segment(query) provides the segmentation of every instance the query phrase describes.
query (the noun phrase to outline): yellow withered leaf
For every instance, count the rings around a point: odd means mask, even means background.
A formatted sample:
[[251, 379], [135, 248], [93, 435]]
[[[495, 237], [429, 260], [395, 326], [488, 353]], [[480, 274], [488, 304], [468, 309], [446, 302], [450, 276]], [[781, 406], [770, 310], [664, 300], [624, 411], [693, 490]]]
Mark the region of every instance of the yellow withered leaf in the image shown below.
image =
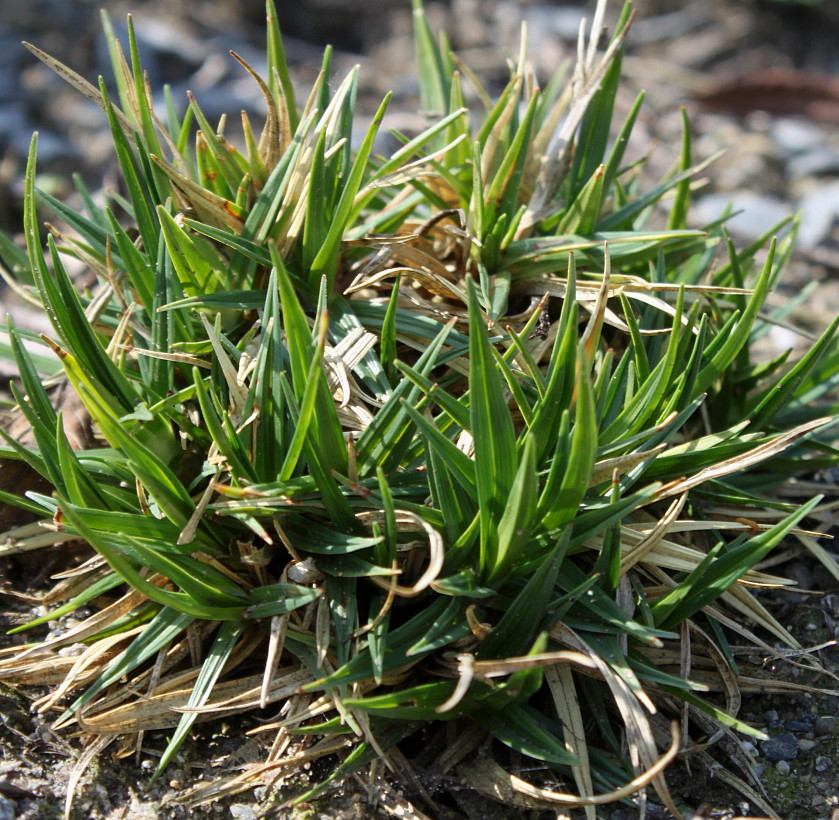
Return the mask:
[[161, 168], [184, 197], [201, 221], [216, 227], [225, 226], [240, 234], [244, 227], [244, 213], [234, 202], [212, 193], [179, 172], [165, 161], [151, 153], [151, 158], [159, 168]]

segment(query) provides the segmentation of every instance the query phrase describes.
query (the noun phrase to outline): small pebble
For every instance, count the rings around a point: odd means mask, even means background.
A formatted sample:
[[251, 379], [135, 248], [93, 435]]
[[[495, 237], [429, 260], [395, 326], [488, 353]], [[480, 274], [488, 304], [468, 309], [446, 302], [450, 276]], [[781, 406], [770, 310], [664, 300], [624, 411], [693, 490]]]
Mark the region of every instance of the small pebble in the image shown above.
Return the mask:
[[60, 648], [57, 653], [61, 657], [74, 657], [79, 655], [86, 651], [88, 648], [84, 643], [75, 643]]
[[814, 763], [814, 767], [817, 772], [824, 772], [833, 766], [833, 761], [828, 757], [824, 756], [820, 756], [816, 758]]
[[789, 721], [785, 724], [787, 729], [792, 732], [805, 733], [813, 730], [815, 720], [815, 716], [808, 714], [796, 719]]
[[248, 805], [244, 804], [234, 804], [230, 806], [231, 816], [237, 820], [257, 820], [256, 812]]
[[780, 718], [779, 714], [777, 710], [769, 710], [763, 713], [763, 717], [766, 722], [766, 724], [769, 728], [773, 728], [777, 727], [780, 723]]
[[839, 166], [839, 155], [833, 150], [826, 146], [821, 146], [807, 151], [789, 160], [786, 167], [787, 174], [790, 178], [797, 179], [807, 176], [816, 176], [835, 172]]
[[17, 808], [16, 803], [4, 796], [0, 795], [0, 820], [15, 820], [17, 813]]
[[815, 721], [814, 728], [816, 735], [839, 735], [839, 717], [835, 716], [818, 716]]
[[772, 737], [762, 743], [761, 748], [763, 753], [769, 760], [776, 761], [784, 761], [794, 759], [798, 753], [798, 739], [792, 733], [784, 733]]
[[695, 213], [699, 223], [708, 223], [717, 219], [729, 208], [736, 215], [727, 220], [726, 225], [730, 232], [737, 234], [740, 238], [749, 240], [756, 239], [774, 227], [778, 222], [791, 215], [792, 209], [786, 202], [771, 196], [765, 196], [749, 191], [729, 192], [708, 194], [698, 199], [695, 206]]
[[757, 748], [754, 744], [749, 741], [743, 741], [742, 744], [742, 748], [750, 757], [755, 758], [759, 756], [759, 752]]
[[823, 129], [807, 120], [799, 118], [779, 117], [772, 124], [770, 133], [777, 145], [786, 153], [794, 154], [818, 147], [824, 143], [825, 133]]
[[802, 228], [798, 238], [799, 246], [805, 249], [812, 249], [822, 242], [829, 232], [836, 218], [839, 207], [839, 182], [834, 181], [827, 184], [821, 185], [802, 197], [799, 204], [802, 214]]
[[785, 760], [781, 760], [776, 763], [775, 767], [777, 772], [782, 775], [788, 775], [791, 769], [790, 764]]
[[817, 745], [816, 741], [808, 739], [799, 739], [798, 743], [799, 749], [804, 752], [808, 752], [812, 750]]

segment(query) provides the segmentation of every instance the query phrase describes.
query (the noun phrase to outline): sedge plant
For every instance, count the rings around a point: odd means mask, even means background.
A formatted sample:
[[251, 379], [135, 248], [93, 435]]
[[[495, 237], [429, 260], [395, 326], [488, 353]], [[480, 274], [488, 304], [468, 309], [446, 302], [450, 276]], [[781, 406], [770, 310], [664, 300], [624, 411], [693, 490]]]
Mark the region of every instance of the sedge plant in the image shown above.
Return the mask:
[[[53, 331], [41, 337], [9, 324], [3, 352], [17, 363], [12, 398], [32, 429], [24, 443], [3, 432], [2, 456], [26, 462], [53, 490], [0, 496], [37, 520], [6, 534], [0, 554], [82, 541], [90, 556], [69, 568], [47, 598], [53, 609], [25, 629], [79, 610], [76, 626], [51, 638], [0, 652], [0, 679], [50, 687], [34, 707], [91, 738], [134, 737], [120, 749], [128, 755], [148, 730], [168, 730], [160, 773], [200, 720], [282, 705], [263, 763], [189, 793], [194, 802], [273, 781], [282, 767], [332, 755], [330, 776], [295, 799], [303, 800], [379, 757], [391, 766], [421, 730], [431, 739], [426, 783], [450, 777], [524, 807], [579, 808], [592, 820], [601, 805], [653, 789], [675, 817], [680, 815], [661, 772], [681, 749], [760, 733], [737, 719], [741, 690], [753, 685], [739, 670], [733, 644], [798, 646], [752, 590], [791, 583], [755, 567], [783, 538], [795, 537], [823, 556], [804, 519], [817, 520], [827, 504], [795, 495], [788, 478], [838, 464], [834, 432], [839, 361], [835, 321], [800, 357], [754, 358], [753, 346], [791, 307], [772, 313], [764, 304], [794, 246], [794, 231], [736, 250], [720, 222], [698, 231], [687, 226], [694, 166], [687, 121], [678, 168], [652, 187], [624, 153], [643, 99], [613, 128], [614, 105], [632, 9], [627, 5], [605, 50], [600, 50], [605, 4], [601, 2], [575, 68], [540, 85], [522, 50], [497, 100], [430, 29], [418, 0], [414, 6], [417, 66], [426, 128], [381, 157], [376, 140], [391, 99], [386, 97], [359, 142], [354, 139], [357, 71], [331, 85], [330, 51], [305, 102], [296, 101], [271, 0], [267, 3], [267, 67], [263, 75], [234, 54], [265, 95], [267, 117], [258, 135], [244, 113], [238, 149], [191, 98], [183, 116], [167, 92], [165, 110], [154, 109], [130, 19], [126, 52], [106, 21], [116, 92], [29, 48], [106, 112], [123, 182], [99, 199], [77, 181], [79, 208], [38, 190], [34, 138], [25, 179], [25, 250], [0, 238], [4, 276], [20, 296], [45, 310]], [[74, 449], [48, 387], [61, 380], [71, 387], [90, 419], [92, 439]], [[531, 784], [505, 770], [506, 747], [537, 768]], [[65, 268], [66, 258], [96, 274], [96, 287], [79, 290]], [[760, 790], [750, 766], [742, 764], [740, 787]], [[82, 644], [79, 656], [59, 653], [67, 644]], [[474, 762], [491, 737], [491, 757]]]

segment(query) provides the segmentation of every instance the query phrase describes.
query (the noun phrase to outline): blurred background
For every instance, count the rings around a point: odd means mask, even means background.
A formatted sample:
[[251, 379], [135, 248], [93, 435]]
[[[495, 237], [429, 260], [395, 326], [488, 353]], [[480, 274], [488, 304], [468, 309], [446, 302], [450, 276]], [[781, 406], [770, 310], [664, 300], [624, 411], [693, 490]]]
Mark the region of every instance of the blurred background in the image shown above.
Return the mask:
[[[637, 0], [638, 15], [630, 36], [617, 115], [628, 109], [640, 89], [647, 90], [645, 112], [634, 134], [631, 158], [650, 154], [648, 173], [653, 181], [667, 173], [679, 150], [682, 104], [690, 113], [698, 161], [724, 148], [726, 155], [709, 167], [695, 193], [693, 219], [696, 226], [715, 220], [729, 204], [742, 213], [729, 223], [739, 242], [755, 239], [788, 214], [803, 211], [798, 262], [790, 287], [817, 280], [824, 284], [823, 299], [804, 319], [817, 329], [839, 308], [837, 223], [839, 202], [839, 0]], [[264, 38], [264, 0], [27, 0], [0, 0], [0, 227], [13, 233], [20, 230], [21, 179], [32, 130], [39, 130], [39, 184], [60, 196], [69, 193], [68, 176], [78, 170], [94, 190], [112, 184], [114, 160], [104, 114], [38, 61], [19, 42], [29, 40], [94, 83], [100, 74], [110, 80], [110, 64], [99, 18], [103, 4], [118, 32], [124, 33], [126, 13], [132, 12], [144, 64], [156, 94], [168, 82], [175, 100], [185, 104], [187, 89], [194, 93], [211, 122], [228, 113], [227, 137], [236, 142], [241, 108], [258, 118], [264, 105], [258, 88], [227, 52], [233, 48], [260, 71]], [[410, 0], [276, 0], [300, 103], [315, 77], [325, 44], [334, 46], [333, 75], [340, 78], [352, 65], [360, 64], [359, 131], [388, 90], [396, 92], [386, 125], [408, 132], [421, 126], [414, 74]], [[573, 59], [579, 23], [593, 13], [594, 2], [550, 2], [542, 0], [428, 0], [427, 8], [433, 27], [446, 31], [454, 48], [491, 89], [500, 90], [508, 75], [505, 59], [518, 51], [520, 24], [527, 23], [530, 58], [541, 81], [565, 61]], [[616, 21], [622, 3], [612, 0], [608, 14]]]

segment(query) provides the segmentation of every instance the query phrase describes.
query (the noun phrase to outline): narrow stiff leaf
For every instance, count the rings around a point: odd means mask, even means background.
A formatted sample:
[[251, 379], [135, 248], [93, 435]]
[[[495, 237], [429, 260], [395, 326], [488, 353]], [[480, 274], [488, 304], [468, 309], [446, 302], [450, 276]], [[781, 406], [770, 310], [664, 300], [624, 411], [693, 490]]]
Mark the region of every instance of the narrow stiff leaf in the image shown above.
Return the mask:
[[211, 695], [214, 686], [224, 669], [226, 663], [230, 657], [244, 629], [244, 625], [239, 622], [229, 621], [222, 624], [216, 637], [202, 665], [201, 670], [195, 682], [184, 712], [156, 768], [153, 780], [157, 778], [173, 757], [185, 739], [192, 725], [199, 716], [201, 708]]
[[668, 628], [685, 620], [715, 600], [757, 563], [788, 534], [790, 530], [818, 504], [821, 496], [810, 500], [770, 529], [748, 539], [742, 544], [725, 549], [722, 544], [712, 550], [702, 562], [677, 587], [654, 601], [651, 606], [656, 625], [663, 628]]
[[478, 299], [476, 286], [470, 280], [468, 285], [470, 344], [470, 376], [469, 380], [471, 432], [475, 443], [475, 473], [481, 528], [482, 572], [492, 574], [498, 565], [498, 540], [497, 529], [515, 478], [518, 461], [514, 428], [510, 412], [505, 400], [503, 381], [497, 369]]

